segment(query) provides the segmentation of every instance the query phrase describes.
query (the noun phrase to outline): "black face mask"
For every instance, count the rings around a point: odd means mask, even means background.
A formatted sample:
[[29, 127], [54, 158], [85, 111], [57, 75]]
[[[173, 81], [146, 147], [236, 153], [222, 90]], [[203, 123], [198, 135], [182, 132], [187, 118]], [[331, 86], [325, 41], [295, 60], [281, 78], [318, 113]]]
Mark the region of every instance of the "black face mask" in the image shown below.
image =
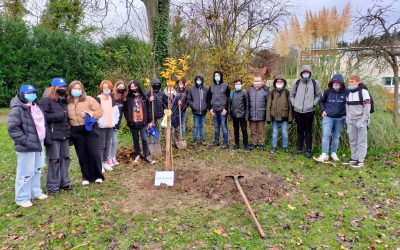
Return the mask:
[[125, 89], [117, 89], [117, 92], [121, 94], [123, 94], [125, 91]]
[[66, 90], [64, 89], [57, 89], [56, 92], [58, 95], [63, 96], [66, 94]]
[[131, 90], [135, 95], [138, 91], [138, 89], [134, 89], [132, 90], [131, 88]]
[[157, 84], [153, 85], [153, 90], [155, 91], [159, 91], [161, 87], [161, 85], [160, 84]]

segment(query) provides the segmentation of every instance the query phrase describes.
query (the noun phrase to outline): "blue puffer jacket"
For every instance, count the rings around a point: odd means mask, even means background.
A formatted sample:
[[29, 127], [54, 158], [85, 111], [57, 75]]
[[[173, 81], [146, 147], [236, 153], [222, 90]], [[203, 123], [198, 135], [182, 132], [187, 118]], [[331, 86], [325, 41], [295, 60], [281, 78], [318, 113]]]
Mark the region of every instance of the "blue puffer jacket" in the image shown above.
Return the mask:
[[[341, 74], [335, 74], [330, 81], [328, 85], [328, 89], [325, 90], [322, 97], [320, 99], [320, 107], [321, 113], [325, 111], [328, 117], [333, 118], [340, 118], [345, 116], [346, 114], [345, 104], [346, 100], [346, 95], [347, 95], [343, 77]], [[341, 84], [341, 88], [338, 90], [333, 89], [333, 82], [338, 80]]]

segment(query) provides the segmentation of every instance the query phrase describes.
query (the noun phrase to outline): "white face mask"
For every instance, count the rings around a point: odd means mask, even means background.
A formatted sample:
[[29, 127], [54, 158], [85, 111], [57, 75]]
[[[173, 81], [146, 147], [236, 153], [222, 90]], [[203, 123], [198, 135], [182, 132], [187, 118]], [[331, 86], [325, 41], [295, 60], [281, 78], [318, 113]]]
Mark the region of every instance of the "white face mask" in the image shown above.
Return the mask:
[[283, 83], [281, 84], [276, 84], [276, 88], [278, 89], [282, 89], [284, 85]]
[[254, 82], [254, 86], [257, 87], [261, 86], [261, 82]]

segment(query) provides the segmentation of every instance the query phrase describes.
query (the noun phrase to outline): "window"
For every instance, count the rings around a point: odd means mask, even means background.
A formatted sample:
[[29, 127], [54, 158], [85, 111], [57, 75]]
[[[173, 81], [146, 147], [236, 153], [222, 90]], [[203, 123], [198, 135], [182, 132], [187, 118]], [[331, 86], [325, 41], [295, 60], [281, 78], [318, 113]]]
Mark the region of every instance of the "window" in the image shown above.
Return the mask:
[[[394, 85], [393, 78], [395, 77], [383, 77], [383, 84], [386, 86], [392, 86]], [[399, 83], [400, 81], [400, 76], [399, 78]]]

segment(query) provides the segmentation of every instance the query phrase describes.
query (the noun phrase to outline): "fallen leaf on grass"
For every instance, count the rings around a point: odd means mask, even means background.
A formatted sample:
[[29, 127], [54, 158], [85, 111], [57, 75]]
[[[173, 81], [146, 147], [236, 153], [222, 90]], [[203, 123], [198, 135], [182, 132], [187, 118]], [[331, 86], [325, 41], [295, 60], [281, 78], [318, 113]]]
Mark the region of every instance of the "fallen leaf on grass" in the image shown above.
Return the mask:
[[295, 207], [294, 207], [289, 204], [288, 203], [288, 208], [291, 210], [295, 210], [297, 208]]
[[338, 196], [340, 197], [344, 197], [344, 192], [337, 192]]
[[204, 241], [200, 240], [195, 240], [194, 243], [202, 247], [205, 247], [205, 245]]

